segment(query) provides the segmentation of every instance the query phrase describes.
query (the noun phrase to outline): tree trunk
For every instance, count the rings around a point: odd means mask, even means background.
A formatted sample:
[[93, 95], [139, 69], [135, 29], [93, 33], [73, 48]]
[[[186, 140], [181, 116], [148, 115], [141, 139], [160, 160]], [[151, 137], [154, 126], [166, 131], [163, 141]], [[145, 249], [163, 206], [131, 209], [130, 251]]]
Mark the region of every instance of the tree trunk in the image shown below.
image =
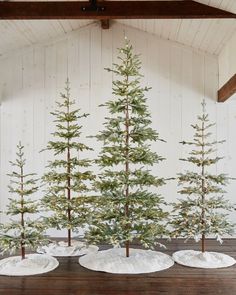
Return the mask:
[[[204, 178], [205, 174], [204, 164], [202, 164], [202, 169], [201, 173], [202, 177], [201, 185], [202, 197], [202, 204], [206, 203], [205, 202], [205, 182]], [[205, 158], [204, 155], [204, 130], [205, 126], [204, 125], [204, 120], [202, 123], [202, 160], [203, 162]], [[201, 250], [203, 254], [205, 251], [205, 231], [203, 231], [201, 241]], [[206, 209], [202, 208], [201, 217], [201, 221], [203, 229], [205, 225], [205, 210]]]
[[[67, 156], [67, 160], [68, 164], [67, 169], [68, 176], [67, 181], [67, 198], [69, 202], [71, 199], [70, 180], [71, 182], [70, 175], [70, 152], [68, 147]], [[68, 229], [68, 247], [71, 246], [71, 229]], [[71, 211], [70, 207], [68, 207], [67, 211], [68, 219], [69, 224], [71, 221]]]
[[130, 243], [129, 241], [126, 241], [125, 245], [126, 249], [126, 257], [129, 257], [129, 253]]
[[[22, 260], [26, 258], [25, 255], [25, 246], [22, 240], [21, 242], [21, 256]], [[21, 234], [21, 238], [24, 239], [24, 234]]]
[[[129, 172], [129, 134], [129, 112], [128, 103], [128, 99], [127, 97], [126, 114], [126, 123], [125, 121], [126, 137], [125, 141], [126, 149], [126, 157], [125, 170], [127, 176]], [[128, 219], [129, 215], [129, 184], [127, 184], [126, 187], [125, 193], [126, 197], [125, 214], [125, 215]], [[128, 239], [125, 243], [126, 251], [126, 257], [129, 257], [129, 253], [130, 243]], [[126, 225], [127, 229], [129, 228], [129, 225]]]
[[[205, 182], [206, 181], [202, 180], [202, 204], [204, 204], [205, 200]], [[202, 244], [201, 248], [203, 249], [201, 250], [204, 254], [205, 250], [205, 232], [203, 231], [201, 240]], [[205, 223], [205, 211], [202, 207], [201, 220], [202, 226], [204, 229]], [[204, 167], [202, 167], [202, 177], [204, 174]]]
[[[125, 243], [126, 253], [126, 257], [129, 257], [129, 253], [130, 243], [128, 239]], [[128, 217], [129, 215], [129, 207], [128, 203], [126, 203], [125, 208], [125, 216]], [[129, 194], [129, 189], [127, 186], [126, 191], [126, 197], [128, 200]], [[126, 172], [128, 172], [129, 167], [126, 162], [126, 168], [127, 166]], [[128, 224], [127, 227], [128, 229]]]
[[202, 248], [202, 253], [206, 252], [205, 251], [205, 234], [202, 234], [202, 240], [201, 238]]
[[[70, 157], [70, 150], [69, 145], [70, 141], [68, 137], [67, 158], [67, 175], [68, 173], [67, 182], [67, 198], [69, 202], [71, 199], [71, 189], [70, 187], [71, 183], [71, 179], [70, 172], [71, 174]], [[72, 246], [71, 245], [71, 229], [68, 229], [68, 247]], [[71, 221], [71, 210], [69, 206], [68, 207], [67, 212], [68, 220], [69, 224]], [[67, 127], [69, 132], [69, 126], [70, 128], [69, 122], [67, 122]], [[69, 113], [69, 105], [68, 103], [67, 110], [68, 115]]]
[[[23, 212], [24, 201], [23, 198], [23, 191], [24, 187], [23, 182], [24, 181], [23, 178], [23, 167], [21, 167], [21, 208]], [[25, 246], [24, 242], [25, 236], [23, 231], [21, 234], [21, 256], [22, 260], [25, 259]], [[25, 213], [21, 212], [21, 225], [24, 230], [24, 214]]]

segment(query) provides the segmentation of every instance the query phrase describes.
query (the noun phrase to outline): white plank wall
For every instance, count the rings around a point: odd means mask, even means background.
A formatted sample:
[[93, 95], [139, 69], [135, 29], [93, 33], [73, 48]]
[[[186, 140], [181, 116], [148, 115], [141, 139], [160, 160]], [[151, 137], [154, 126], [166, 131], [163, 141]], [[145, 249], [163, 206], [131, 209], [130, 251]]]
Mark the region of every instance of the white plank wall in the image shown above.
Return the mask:
[[[219, 86], [222, 87], [236, 72], [236, 58], [235, 54], [236, 48], [236, 31], [235, 29], [235, 33], [226, 45], [221, 52], [219, 56]], [[236, 94], [232, 97], [236, 98]]]
[[[167, 159], [157, 167], [153, 167], [153, 171], [164, 177], [173, 177], [178, 172], [191, 167], [177, 159], [186, 156], [187, 149], [178, 143], [184, 139], [191, 139], [192, 131], [190, 124], [194, 123], [197, 115], [201, 111], [200, 102], [205, 97], [211, 118], [217, 121], [217, 125], [214, 129], [214, 136], [218, 139], [226, 139], [227, 143], [220, 146], [217, 153], [226, 156], [217, 167], [217, 171], [230, 173], [231, 177], [236, 177], [236, 141], [234, 132], [236, 124], [236, 101], [230, 101], [224, 104], [216, 104], [216, 94], [218, 87], [218, 62], [216, 57], [170, 41], [165, 41], [147, 33], [115, 23], [110, 30], [101, 30], [100, 24], [92, 24], [67, 35], [67, 36], [52, 42], [26, 48], [11, 55], [0, 57], [0, 74], [2, 102], [0, 108], [1, 171], [0, 202], [0, 209], [4, 211], [9, 195], [7, 186], [10, 179], [5, 175], [11, 171], [10, 161], [15, 160], [15, 148], [20, 139], [24, 145], [27, 159], [27, 172], [36, 172], [40, 177], [45, 170], [45, 166], [53, 154], [38, 152], [46, 146], [54, 127], [50, 113], [55, 108], [55, 101], [64, 87], [64, 83], [68, 75], [71, 82], [71, 92], [81, 110], [90, 113], [89, 117], [83, 121], [83, 139], [90, 145], [94, 147], [95, 151], [86, 155], [94, 158], [99, 150], [99, 145], [92, 139], [86, 139], [86, 135], [94, 135], [101, 129], [106, 110], [97, 107], [111, 97], [111, 89], [112, 75], [103, 69], [110, 66], [116, 59], [116, 48], [122, 46], [124, 34], [131, 40], [136, 52], [141, 54], [143, 65], [142, 71], [144, 75], [143, 82], [152, 87], [148, 95], [148, 101], [152, 114], [153, 126], [168, 143], [156, 143], [152, 146]], [[176, 182], [172, 181], [160, 190], [168, 202], [175, 201], [178, 196]], [[236, 182], [234, 181], [228, 187], [226, 197], [235, 201]], [[40, 198], [43, 194], [41, 190], [35, 197]], [[236, 221], [236, 215], [231, 213], [231, 219]], [[2, 214], [1, 221], [7, 221], [6, 217]], [[55, 231], [49, 231], [53, 235], [60, 235]]]

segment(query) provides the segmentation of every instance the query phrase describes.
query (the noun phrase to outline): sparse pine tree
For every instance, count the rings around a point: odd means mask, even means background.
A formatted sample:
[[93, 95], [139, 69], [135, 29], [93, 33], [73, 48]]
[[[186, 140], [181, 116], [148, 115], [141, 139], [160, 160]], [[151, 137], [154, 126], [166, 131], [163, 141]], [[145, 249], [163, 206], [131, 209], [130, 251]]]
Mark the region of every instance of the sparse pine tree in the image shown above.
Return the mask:
[[56, 141], [49, 141], [46, 149], [53, 152], [54, 159], [47, 164], [48, 172], [44, 175], [43, 180], [47, 187], [46, 193], [42, 200], [44, 207], [53, 213], [46, 220], [48, 225], [53, 228], [60, 229], [67, 229], [68, 234], [67, 237], [68, 246], [71, 246], [71, 239], [72, 231], [76, 231], [79, 227], [83, 227], [86, 223], [90, 208], [88, 195], [89, 189], [89, 182], [94, 179], [93, 173], [87, 169], [91, 164], [90, 160], [81, 157], [83, 151], [92, 150], [80, 141], [82, 127], [79, 123], [81, 119], [86, 118], [89, 114], [80, 114], [80, 109], [75, 109], [75, 101], [71, 99], [70, 94], [69, 81], [66, 80], [65, 94], [61, 94], [61, 101], [57, 101], [57, 111], [50, 113], [54, 116], [56, 125], [56, 130], [52, 135]]
[[25, 253], [26, 249], [36, 249], [38, 246], [47, 244], [48, 240], [44, 237], [45, 227], [40, 219], [33, 220], [28, 217], [31, 214], [39, 213], [38, 209], [39, 205], [38, 201], [33, 200], [28, 197], [37, 192], [38, 188], [37, 183], [37, 179], [34, 178], [35, 174], [27, 174], [25, 171], [25, 167], [26, 161], [24, 157], [24, 148], [19, 141], [17, 147], [17, 158], [15, 162], [10, 162], [14, 168], [13, 172], [9, 174], [10, 178], [9, 192], [19, 197], [15, 198], [9, 198], [9, 204], [7, 208], [6, 214], [12, 216], [20, 217], [17, 219], [11, 219], [9, 223], [0, 225], [0, 245], [1, 253], [9, 252], [12, 253], [17, 250], [21, 250], [21, 258], [25, 260]]
[[160, 140], [157, 132], [151, 128], [151, 119], [146, 102], [145, 95], [149, 88], [141, 86], [141, 79], [142, 75], [140, 73], [141, 63], [138, 56], [133, 53], [132, 46], [127, 40], [123, 49], [119, 49], [119, 64], [113, 64], [113, 69], [106, 69], [117, 77], [113, 82], [113, 92], [114, 98], [103, 105], [108, 109], [110, 116], [106, 118], [104, 123], [105, 129], [96, 136], [97, 140], [103, 143], [101, 151], [96, 162], [99, 166], [101, 170], [98, 181], [96, 181], [95, 186], [100, 192], [100, 196], [98, 199], [98, 209], [94, 217], [94, 221], [87, 238], [94, 243], [105, 242], [114, 245], [125, 245], [126, 249], [126, 256], [129, 256], [130, 243], [136, 238], [144, 247], [152, 247], [158, 243], [157, 239], [167, 234], [166, 228], [163, 222], [168, 215], [162, 208], [164, 201], [162, 197], [156, 193], [151, 192], [148, 188], [161, 186], [165, 183], [165, 179], [154, 176], [148, 168], [164, 159], [155, 152], [151, 151], [150, 143]]
[[233, 209], [232, 205], [222, 195], [226, 192], [223, 188], [228, 182], [230, 178], [225, 174], [213, 174], [209, 172], [209, 167], [217, 164], [217, 162], [223, 158], [214, 155], [216, 151], [216, 146], [225, 141], [217, 141], [212, 139], [211, 129], [215, 124], [209, 122], [209, 116], [206, 112], [206, 105], [204, 100], [202, 103], [202, 114], [198, 117], [198, 121], [195, 125], [191, 125], [195, 132], [192, 141], [186, 141], [180, 142], [184, 145], [189, 145], [195, 148], [190, 152], [188, 157], [180, 160], [188, 162], [196, 167], [195, 172], [188, 171], [178, 174], [178, 184], [181, 188], [178, 193], [187, 197], [173, 204], [173, 220], [170, 222], [173, 227], [173, 237], [182, 237], [187, 239], [194, 238], [196, 241], [201, 240], [201, 251], [205, 253], [205, 238], [210, 235], [214, 235], [218, 241], [222, 242], [221, 236], [225, 234], [232, 234], [234, 225], [229, 222], [227, 212]]

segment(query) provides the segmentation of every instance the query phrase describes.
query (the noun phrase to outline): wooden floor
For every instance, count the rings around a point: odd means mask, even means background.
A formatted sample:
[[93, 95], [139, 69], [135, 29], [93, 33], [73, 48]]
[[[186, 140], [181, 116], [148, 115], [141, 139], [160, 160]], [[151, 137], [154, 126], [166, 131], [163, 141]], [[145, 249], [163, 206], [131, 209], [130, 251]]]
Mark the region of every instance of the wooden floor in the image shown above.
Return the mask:
[[[59, 258], [60, 266], [55, 270], [46, 274], [28, 277], [12, 277], [0, 276], [0, 294], [3, 295], [97, 295], [105, 294], [110, 295], [152, 295], [156, 294], [185, 295], [205, 295], [212, 294], [236, 295], [236, 265], [229, 268], [212, 270], [188, 268], [176, 264], [171, 268], [164, 271], [141, 275], [117, 275], [91, 271], [79, 266], [77, 257]], [[220, 246], [215, 240], [207, 240], [207, 250], [223, 252], [236, 258], [236, 239], [228, 239]], [[175, 240], [170, 243], [166, 243], [168, 249], [162, 252], [170, 254], [177, 250], [184, 249], [198, 249], [198, 244], [191, 241], [186, 244], [179, 240]]]

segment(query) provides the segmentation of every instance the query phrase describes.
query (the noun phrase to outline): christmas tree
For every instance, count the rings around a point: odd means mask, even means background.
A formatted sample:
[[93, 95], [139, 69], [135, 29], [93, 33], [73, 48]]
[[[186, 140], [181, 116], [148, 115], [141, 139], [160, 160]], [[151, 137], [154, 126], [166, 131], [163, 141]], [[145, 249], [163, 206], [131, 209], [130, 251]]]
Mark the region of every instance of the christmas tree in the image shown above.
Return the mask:
[[25, 173], [25, 165], [26, 161], [24, 157], [24, 148], [20, 142], [17, 146], [17, 158], [15, 162], [10, 162], [12, 166], [16, 168], [9, 176], [11, 177], [9, 188], [9, 192], [18, 196], [18, 198], [9, 198], [9, 204], [7, 208], [6, 214], [12, 216], [19, 216], [19, 220], [12, 220], [7, 224], [0, 224], [0, 247], [3, 253], [8, 252], [13, 253], [17, 250], [21, 249], [21, 256], [22, 260], [26, 258], [26, 254], [25, 253], [26, 249], [35, 249], [40, 245], [44, 245], [48, 243], [48, 241], [44, 236], [45, 227], [40, 219], [33, 220], [29, 219], [29, 214], [34, 214], [39, 212], [38, 209], [39, 205], [38, 202], [29, 198], [32, 194], [36, 193], [38, 189], [37, 184], [37, 179], [34, 178], [35, 174], [29, 174]]
[[81, 158], [82, 151], [92, 150], [88, 146], [79, 141], [81, 134], [81, 130], [82, 126], [77, 123], [82, 119], [86, 118], [89, 114], [80, 114], [80, 109], [75, 109], [75, 101], [71, 99], [70, 92], [69, 81], [66, 80], [65, 94], [61, 94], [61, 101], [57, 101], [57, 107], [56, 111], [51, 113], [55, 118], [56, 130], [52, 135], [56, 141], [49, 141], [45, 150], [53, 151], [54, 159], [48, 163], [49, 171], [44, 175], [43, 180], [47, 187], [46, 193], [42, 200], [43, 206], [53, 213], [46, 219], [48, 225], [53, 228], [60, 229], [67, 229], [67, 242], [69, 248], [71, 246], [72, 232], [85, 225], [90, 211], [90, 197], [87, 195], [89, 191], [89, 182], [94, 179], [92, 172], [87, 170], [91, 163], [89, 159]]
[[155, 192], [151, 192], [148, 188], [161, 186], [165, 183], [165, 179], [154, 176], [148, 166], [151, 166], [165, 159], [155, 152], [151, 151], [150, 143], [160, 140], [157, 132], [151, 128], [151, 117], [147, 105], [147, 100], [145, 95], [149, 88], [141, 86], [141, 80], [142, 76], [140, 73], [141, 63], [138, 55], [134, 54], [132, 45], [127, 40], [124, 48], [119, 49], [119, 64], [113, 64], [113, 69], [105, 69], [114, 74], [117, 79], [113, 81], [112, 86], [114, 98], [103, 105], [108, 109], [110, 116], [105, 118], [104, 129], [95, 137], [103, 144], [97, 160], [96, 161], [101, 170], [99, 178], [95, 183], [95, 187], [100, 191], [100, 197], [98, 199], [97, 211], [95, 215], [87, 237], [91, 241], [96, 243], [103, 242], [118, 246], [124, 245], [126, 249], [126, 257], [129, 257], [130, 243], [135, 239], [139, 241], [143, 246], [152, 248], [157, 244], [164, 246], [158, 242], [157, 239], [168, 234], [164, 222], [168, 214], [163, 211], [162, 207], [165, 203], [162, 197]]
[[222, 235], [227, 234], [232, 234], [233, 226], [227, 218], [227, 212], [233, 209], [229, 201], [224, 199], [223, 195], [226, 191], [222, 188], [228, 183], [229, 177], [225, 174], [212, 174], [209, 169], [217, 164], [222, 158], [215, 155], [217, 145], [225, 141], [217, 141], [212, 138], [211, 128], [216, 125], [209, 122], [209, 116], [206, 112], [206, 105], [204, 100], [202, 103], [202, 114], [198, 117], [198, 121], [195, 125], [191, 125], [195, 132], [192, 141], [182, 141], [182, 145], [189, 145], [195, 148], [190, 152], [188, 157], [180, 160], [190, 163], [197, 168], [193, 171], [188, 171], [178, 174], [178, 185], [181, 186], [179, 193], [187, 197], [179, 200], [173, 206], [173, 219], [171, 223], [173, 227], [173, 237], [182, 237], [188, 239], [193, 238], [197, 241], [201, 240], [201, 252], [205, 253], [205, 240], [207, 236], [212, 235], [220, 242], [222, 242]]

